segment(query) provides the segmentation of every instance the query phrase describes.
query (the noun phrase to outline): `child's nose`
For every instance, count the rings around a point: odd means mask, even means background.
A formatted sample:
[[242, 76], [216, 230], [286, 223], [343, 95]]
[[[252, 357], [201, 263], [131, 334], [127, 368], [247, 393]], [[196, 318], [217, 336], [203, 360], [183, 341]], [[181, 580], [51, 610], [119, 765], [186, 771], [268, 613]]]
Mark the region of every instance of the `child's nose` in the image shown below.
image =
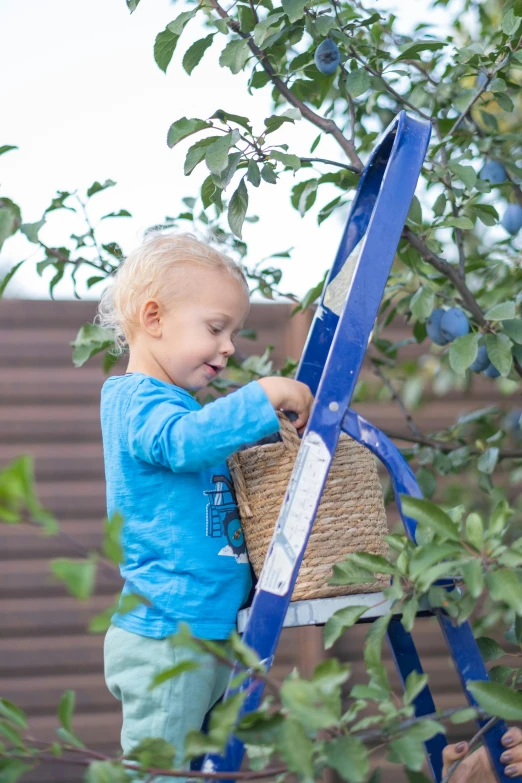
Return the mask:
[[227, 357], [233, 355], [235, 352], [235, 347], [233, 343], [229, 338], [228, 340], [226, 340], [222, 348], [222, 353], [226, 355]]

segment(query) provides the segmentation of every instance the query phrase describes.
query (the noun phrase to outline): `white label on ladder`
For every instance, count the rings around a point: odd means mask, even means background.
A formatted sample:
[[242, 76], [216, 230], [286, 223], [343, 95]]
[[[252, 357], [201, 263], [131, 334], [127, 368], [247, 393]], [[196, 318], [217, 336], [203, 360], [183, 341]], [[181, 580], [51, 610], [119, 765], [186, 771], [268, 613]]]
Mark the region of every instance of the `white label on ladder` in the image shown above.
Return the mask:
[[311, 431], [302, 441], [291, 477], [287, 499], [282, 508], [268, 554], [258, 584], [258, 588], [277, 595], [285, 595], [289, 588], [294, 566], [305, 544], [305, 540], [313, 517], [315, 506], [320, 494], [332, 458], [326, 445], [318, 433]]
[[358, 262], [362, 246], [360, 240], [359, 242], [348, 257], [340, 271], [327, 287], [323, 300], [323, 305], [339, 316], [341, 315], [347, 295], [351, 285]]

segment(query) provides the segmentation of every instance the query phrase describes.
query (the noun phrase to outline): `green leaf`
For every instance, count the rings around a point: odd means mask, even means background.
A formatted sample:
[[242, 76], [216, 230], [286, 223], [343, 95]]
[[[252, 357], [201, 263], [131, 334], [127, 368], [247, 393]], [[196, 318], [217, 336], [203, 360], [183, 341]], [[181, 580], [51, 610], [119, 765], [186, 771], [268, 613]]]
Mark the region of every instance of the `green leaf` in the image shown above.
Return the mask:
[[231, 696], [213, 708], [210, 719], [209, 730], [209, 735], [213, 741], [219, 743], [222, 751], [237, 722], [239, 714], [246, 696], [246, 692], [242, 691]]
[[205, 161], [208, 168], [213, 174], [219, 175], [227, 168], [229, 161], [229, 151], [230, 147], [236, 144], [239, 139], [239, 131], [236, 129], [231, 132], [226, 134], [218, 139], [206, 148]]
[[289, 122], [294, 124], [296, 117], [291, 115], [284, 113], [280, 115], [272, 115], [265, 119], [265, 126], [266, 128], [265, 135], [274, 132], [280, 128], [283, 124]]
[[26, 236], [29, 241], [33, 243], [38, 244], [38, 233], [45, 223], [45, 219], [41, 219], [43, 220], [33, 223], [23, 224], [20, 227], [21, 232]]
[[271, 14], [270, 14], [256, 25], [253, 31], [253, 38], [256, 45], [261, 48], [268, 35], [270, 35], [273, 27], [280, 24], [283, 13], [281, 12], [276, 12]]
[[178, 142], [190, 135], [207, 128], [212, 127], [210, 123], [196, 118], [190, 119], [183, 117], [172, 124], [169, 129], [167, 139], [167, 143], [170, 148], [174, 147]]
[[408, 212], [407, 219], [417, 224], [418, 225], [422, 225], [422, 208], [419, 199], [415, 196], [413, 196], [410, 207]]
[[194, 17], [197, 12], [198, 8], [194, 8], [193, 10], [187, 11], [181, 13], [172, 21], [167, 25], [167, 29], [173, 34], [179, 36], [181, 35], [187, 23]]
[[369, 751], [361, 740], [353, 736], [341, 736], [325, 744], [325, 753], [327, 764], [338, 772], [342, 778], [350, 783], [365, 783], [369, 772]]
[[519, 615], [522, 615], [522, 585], [517, 577], [516, 573], [510, 569], [500, 569], [486, 575], [486, 582], [493, 600], [505, 603]]
[[469, 562], [462, 566], [462, 572], [465, 583], [472, 598], [478, 599], [482, 593], [484, 586], [484, 581], [481, 563], [478, 559], [472, 559]]
[[293, 154], [284, 153], [277, 150], [272, 150], [270, 153], [270, 157], [281, 162], [285, 165], [293, 169], [293, 171], [297, 171], [301, 166], [301, 162], [299, 157]]
[[61, 699], [58, 708], [58, 715], [61, 725], [68, 731], [72, 731], [72, 718], [74, 710], [76, 695], [75, 691], [71, 690], [66, 690]]
[[0, 155], [2, 155], [12, 150], [18, 149], [18, 147], [13, 145], [4, 145], [0, 146]]
[[219, 60], [220, 67], [229, 67], [233, 74], [237, 74], [242, 71], [251, 53], [247, 41], [241, 38], [229, 41], [222, 51]]
[[395, 63], [404, 60], [421, 59], [419, 55], [424, 51], [436, 51], [445, 47], [446, 43], [445, 42], [429, 41], [424, 41], [410, 45], [408, 44], [399, 56], [395, 59]]
[[486, 334], [484, 338], [489, 358], [492, 363], [503, 376], [507, 376], [511, 369], [513, 359], [511, 349], [512, 344], [509, 338], [504, 334]]
[[466, 535], [470, 543], [481, 552], [484, 542], [484, 528], [482, 519], [478, 513], [472, 512], [474, 513], [469, 514], [466, 520]]
[[218, 119], [225, 124], [232, 122], [234, 122], [244, 128], [250, 132], [252, 131], [251, 124], [249, 118], [239, 115], [228, 113], [223, 110], [219, 109], [211, 116], [211, 119]]
[[95, 181], [86, 191], [88, 198], [90, 198], [97, 193], [102, 191], [117, 184], [111, 179], [107, 179], [102, 183]]
[[507, 301], [495, 305], [485, 312], [484, 316], [487, 320], [496, 321], [500, 321], [506, 319], [514, 319], [516, 313], [515, 306], [515, 302], [511, 301]]
[[302, 776], [304, 780], [310, 783], [314, 780], [313, 759], [313, 746], [303, 726], [297, 721], [291, 718], [287, 718], [282, 725], [277, 740], [277, 746], [280, 754], [290, 771], [298, 774]]
[[26, 715], [20, 708], [10, 701], [4, 698], [0, 698], [0, 714], [9, 721], [20, 728], [24, 729], [28, 728]]
[[160, 32], [155, 39], [154, 50], [154, 59], [159, 68], [165, 73], [174, 53], [180, 36], [172, 32], [167, 25], [164, 31]]
[[96, 563], [92, 560], [76, 560], [65, 558], [58, 558], [51, 561], [50, 566], [51, 572], [60, 580], [64, 582], [70, 593], [80, 600], [86, 600], [91, 597], [94, 589], [96, 570]]
[[412, 671], [407, 677], [405, 685], [404, 700], [405, 704], [411, 704], [426, 686], [428, 682], [428, 678], [427, 675]]
[[426, 286], [421, 286], [412, 297], [410, 301], [410, 309], [413, 315], [417, 318], [423, 320], [427, 319], [433, 310], [435, 303], [435, 292]]
[[191, 671], [199, 668], [200, 666], [196, 661], [187, 659], [188, 660], [183, 660], [174, 666], [162, 671], [154, 676], [147, 689], [150, 691], [167, 680], [174, 678], [188, 671]]
[[348, 92], [352, 98], [357, 98], [368, 90], [371, 85], [369, 74], [364, 68], [358, 68], [360, 69], [353, 70], [347, 75], [345, 85]]
[[515, 14], [513, 8], [510, 8], [503, 17], [502, 22], [502, 30], [507, 36], [511, 36], [515, 34], [519, 27], [522, 20], [517, 16]]
[[494, 639], [483, 636], [476, 639], [481, 655], [485, 661], [492, 661], [504, 656], [505, 652], [501, 646]]
[[492, 715], [502, 718], [509, 721], [518, 721], [522, 720], [522, 693], [514, 691], [507, 687], [498, 683], [485, 681], [468, 682], [468, 689], [473, 695], [481, 707]]
[[250, 159], [248, 163], [247, 176], [247, 180], [255, 187], [259, 187], [261, 181], [261, 177], [258, 164], [255, 160]]
[[451, 343], [449, 353], [449, 360], [451, 368], [458, 374], [465, 374], [465, 372], [475, 360], [477, 356], [478, 348], [479, 334], [468, 334], [457, 338]]
[[18, 783], [26, 772], [33, 769], [34, 765], [27, 764], [17, 759], [0, 758], [0, 779], [1, 783]]
[[131, 213], [124, 209], [122, 209], [117, 212], [112, 212], [107, 214], [103, 216], [102, 217], [101, 219], [111, 218], [122, 217], [132, 217]]
[[[23, 260], [19, 262], [13, 266], [0, 282], [0, 297], [3, 296], [5, 290], [6, 290], [7, 286], [18, 270], [27, 259], [23, 259]], [[0, 246], [1, 248], [1, 241]]]
[[439, 227], [451, 227], [458, 228], [464, 230], [469, 230], [473, 229], [473, 223], [468, 217], [462, 216], [454, 217], [446, 217], [439, 225]]
[[288, 18], [291, 23], [296, 22], [304, 16], [304, 9], [308, 1], [309, 0], [282, 0], [282, 7]]
[[431, 544], [415, 548], [410, 558], [409, 571], [410, 578], [415, 579], [434, 564], [439, 563], [446, 558], [461, 554], [461, 548], [453, 544]]
[[129, 10], [131, 14], [135, 11], [139, 4], [140, 0], [126, 0], [126, 3]]
[[73, 732], [69, 731], [62, 727], [56, 729], [56, 732], [63, 742], [69, 745], [73, 745], [74, 747], [85, 748], [85, 746], [81, 739]]
[[110, 331], [96, 325], [90, 324], [85, 324], [81, 327], [75, 340], [70, 344], [74, 348], [72, 358], [75, 367], [80, 367], [90, 358], [97, 353], [108, 348], [114, 347], [114, 334]]
[[440, 217], [444, 212], [446, 206], [447, 200], [445, 194], [441, 193], [437, 198], [433, 206], [433, 211], [436, 217]]
[[206, 152], [206, 148], [217, 140], [221, 138], [221, 136], [208, 136], [198, 141], [190, 147], [187, 153], [184, 164], [184, 173], [186, 176], [190, 175], [197, 165], [205, 158]]
[[242, 238], [242, 228], [248, 206], [248, 193], [244, 176], [240, 182], [230, 201], [228, 211], [228, 223], [231, 230], [237, 237]]
[[465, 166], [461, 164], [449, 162], [446, 167], [461, 180], [467, 188], [471, 189], [475, 185], [477, 177], [476, 173], [471, 166]]
[[337, 641], [347, 628], [352, 627], [369, 608], [366, 606], [347, 606], [334, 613], [327, 621], [324, 627], [324, 641], [325, 649], [330, 649], [336, 641]]
[[173, 767], [175, 755], [175, 749], [172, 744], [161, 738], [154, 738], [146, 737], [140, 741], [138, 745], [134, 746], [129, 753], [125, 754], [127, 759], [140, 762], [143, 766], [169, 769]]
[[450, 716], [450, 721], [454, 724], [459, 724], [468, 722], [476, 719], [477, 713], [474, 708], [464, 708]]
[[383, 615], [373, 622], [366, 636], [364, 648], [364, 661], [369, 672], [378, 668], [381, 664], [382, 650], [382, 645], [389, 623], [391, 619], [391, 615]]
[[128, 783], [129, 778], [123, 766], [117, 763], [109, 761], [94, 761], [88, 766], [84, 779], [84, 783]]
[[[5, 738], [16, 747], [23, 749], [25, 746], [25, 744], [18, 729], [11, 724], [4, 720], [0, 720], [0, 736]], [[0, 776], [0, 782], [2, 779]]]
[[117, 564], [124, 564], [124, 555], [121, 540], [121, 535], [124, 522], [123, 516], [118, 512], [114, 512], [110, 518], [106, 518], [104, 526], [104, 537], [102, 545], [102, 550], [104, 554], [108, 559]]
[[479, 471], [488, 475], [492, 474], [498, 461], [499, 455], [499, 451], [498, 447], [490, 447], [477, 459], [477, 467]]
[[421, 525], [432, 529], [440, 538], [460, 542], [460, 535], [456, 525], [446, 513], [432, 502], [424, 499], [414, 498], [407, 495], [401, 494], [401, 503], [403, 512], [405, 515], [414, 519]]
[[506, 320], [502, 320], [502, 326], [504, 331], [511, 340], [518, 344], [522, 344], [522, 319], [510, 319]]
[[373, 574], [366, 569], [356, 565], [348, 560], [346, 560], [340, 563], [334, 564], [333, 573], [327, 583], [334, 585], [345, 584], [365, 584], [374, 582], [375, 578]]
[[404, 628], [407, 632], [411, 632], [413, 628], [415, 620], [418, 610], [419, 603], [416, 597], [411, 597], [403, 606], [402, 615], [402, 619], [401, 621]]
[[0, 200], [0, 250], [2, 247], [4, 242], [17, 231], [21, 223], [21, 215], [19, 207], [9, 199], [2, 197]]
[[186, 52], [183, 58], [182, 63], [184, 70], [190, 75], [194, 69], [200, 62], [206, 50], [212, 45], [214, 35], [213, 33], [193, 43]]

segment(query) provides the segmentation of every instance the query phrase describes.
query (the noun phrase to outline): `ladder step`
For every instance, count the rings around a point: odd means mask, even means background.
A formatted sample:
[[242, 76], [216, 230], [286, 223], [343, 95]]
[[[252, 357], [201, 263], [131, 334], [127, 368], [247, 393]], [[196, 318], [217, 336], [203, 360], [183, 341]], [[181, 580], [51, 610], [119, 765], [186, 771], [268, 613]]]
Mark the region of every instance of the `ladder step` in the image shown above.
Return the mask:
[[[391, 606], [391, 601], [386, 600], [382, 592], [350, 595], [319, 599], [302, 600], [291, 602], [287, 611], [283, 625], [284, 628], [314, 625], [324, 625], [331, 616], [340, 609], [350, 606], [368, 606], [367, 612], [362, 616], [361, 621], [372, 619], [388, 613]], [[243, 632], [251, 612], [251, 606], [239, 612], [237, 618], [237, 626], [239, 634]]]

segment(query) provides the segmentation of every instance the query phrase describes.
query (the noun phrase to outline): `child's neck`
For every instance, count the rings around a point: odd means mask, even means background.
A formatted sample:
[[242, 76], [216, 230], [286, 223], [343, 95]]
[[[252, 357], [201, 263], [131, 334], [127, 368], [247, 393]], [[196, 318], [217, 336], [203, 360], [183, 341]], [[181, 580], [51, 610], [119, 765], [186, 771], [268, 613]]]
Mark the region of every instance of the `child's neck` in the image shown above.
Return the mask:
[[129, 373], [142, 373], [153, 377], [167, 383], [174, 384], [172, 380], [154, 358], [149, 356], [141, 356], [134, 354], [131, 352], [126, 372]]

